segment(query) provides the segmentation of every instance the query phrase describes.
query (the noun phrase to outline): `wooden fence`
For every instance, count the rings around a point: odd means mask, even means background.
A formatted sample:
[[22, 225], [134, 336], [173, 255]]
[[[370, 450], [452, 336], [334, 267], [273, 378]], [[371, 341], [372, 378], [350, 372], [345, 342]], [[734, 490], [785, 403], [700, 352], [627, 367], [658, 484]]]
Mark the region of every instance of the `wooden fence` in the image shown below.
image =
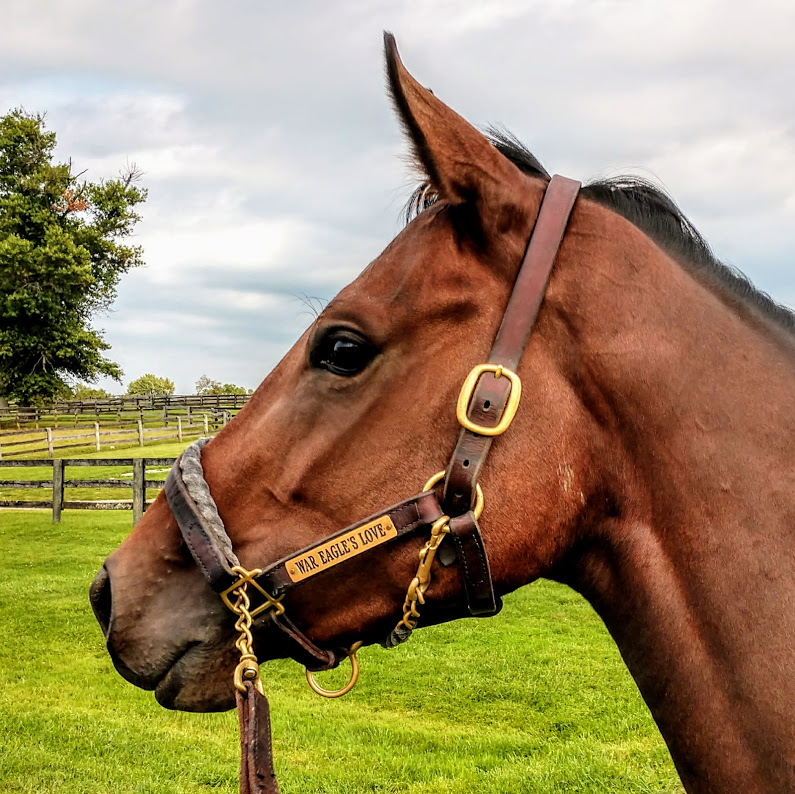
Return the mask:
[[[152, 500], [146, 500], [146, 488], [164, 488], [165, 480], [146, 480], [146, 467], [172, 467], [175, 458], [122, 458], [116, 459], [55, 459], [0, 461], [0, 468], [39, 467], [52, 467], [52, 480], [0, 480], [0, 486], [7, 488], [51, 488], [52, 496], [51, 500], [0, 500], [0, 508], [52, 508], [52, 523], [59, 523], [63, 509], [114, 510], [133, 510], [133, 524], [137, 523]], [[111, 479], [97, 480], [65, 480], [66, 467], [103, 466], [132, 466], [132, 480]], [[86, 488], [117, 487], [132, 488], [132, 498], [117, 500], [64, 500], [65, 487], [74, 488]]]
[[[0, 432], [0, 460], [32, 454], [45, 453], [52, 459], [56, 451], [90, 447], [99, 452], [103, 445], [113, 447], [117, 444], [137, 443], [142, 447], [148, 442], [171, 440], [182, 442], [185, 437], [197, 437], [201, 435], [209, 435], [211, 430], [215, 431], [226, 425], [230, 418], [228, 410], [219, 413], [187, 416], [187, 422], [180, 416], [172, 417], [171, 424], [147, 428], [142, 419], [107, 424], [93, 423], [89, 431], [75, 433], [54, 435], [55, 428], [48, 427], [39, 429]], [[36, 442], [41, 442], [43, 446], [30, 448]], [[61, 443], [75, 441], [79, 443]]]
[[136, 414], [142, 419], [145, 412], [161, 412], [165, 422], [172, 415], [185, 412], [189, 418], [192, 412], [197, 409], [199, 413], [213, 411], [218, 412], [225, 411], [233, 413], [240, 409], [249, 399], [249, 395], [230, 395], [180, 395], [165, 397], [143, 397], [129, 396], [115, 397], [103, 400], [65, 401], [44, 407], [29, 407], [14, 405], [7, 407], [0, 407], [0, 426], [21, 428], [23, 425], [32, 424], [38, 428], [40, 424], [52, 418], [55, 427], [69, 418], [75, 425], [85, 418], [95, 417], [97, 422], [102, 415], [115, 414], [119, 421], [124, 413]]

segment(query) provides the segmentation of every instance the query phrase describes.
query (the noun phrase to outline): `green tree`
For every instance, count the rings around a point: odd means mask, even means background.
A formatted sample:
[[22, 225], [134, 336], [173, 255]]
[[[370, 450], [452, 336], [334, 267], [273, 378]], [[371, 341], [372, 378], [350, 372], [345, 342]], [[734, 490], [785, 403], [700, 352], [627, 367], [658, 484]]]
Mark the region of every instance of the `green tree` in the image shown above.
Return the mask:
[[204, 373], [195, 383], [196, 394], [202, 396], [218, 394], [222, 386], [220, 382], [211, 379]]
[[113, 396], [104, 389], [92, 387], [86, 384], [78, 383], [72, 389], [68, 399], [77, 400], [107, 400]]
[[163, 377], [159, 377], [151, 373], [147, 373], [130, 382], [127, 389], [127, 394], [133, 396], [169, 396], [174, 394], [175, 388], [174, 382], [167, 378]]
[[134, 208], [146, 200], [146, 190], [136, 185], [141, 173], [133, 166], [117, 179], [92, 183], [73, 173], [71, 163], [53, 163], [56, 135], [46, 129], [43, 116], [15, 110], [0, 118], [0, 399], [11, 398], [23, 404], [40, 404], [69, 394], [68, 379], [93, 380], [102, 375], [121, 380], [121, 368], [103, 355], [110, 347], [91, 325], [92, 316], [107, 310], [114, 301], [120, 276], [143, 262], [141, 247], [124, 244], [140, 218]]
[[206, 395], [237, 394], [242, 395], [251, 394], [252, 390], [230, 383], [221, 384], [219, 381], [213, 380], [205, 374], [200, 377], [196, 382], [195, 386], [197, 395], [206, 396]]
[[254, 390], [248, 389], [244, 387], [229, 383], [227, 383], [222, 385], [220, 393], [222, 394], [237, 395], [244, 395], [251, 394]]

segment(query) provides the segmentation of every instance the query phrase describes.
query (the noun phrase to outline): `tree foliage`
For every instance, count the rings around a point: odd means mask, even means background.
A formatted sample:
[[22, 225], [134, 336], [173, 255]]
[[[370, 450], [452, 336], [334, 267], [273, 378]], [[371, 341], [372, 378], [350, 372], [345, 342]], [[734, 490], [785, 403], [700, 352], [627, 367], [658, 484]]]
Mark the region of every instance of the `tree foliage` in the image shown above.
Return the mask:
[[251, 394], [252, 390], [235, 384], [229, 383], [222, 384], [218, 381], [211, 379], [205, 374], [200, 377], [195, 383], [196, 394], [201, 396], [229, 394], [230, 395], [244, 395]]
[[196, 394], [201, 396], [218, 394], [221, 387], [221, 382], [210, 379], [206, 374], [202, 374], [196, 382], [195, 386]]
[[174, 394], [175, 388], [174, 382], [167, 378], [163, 377], [159, 377], [151, 373], [147, 373], [130, 382], [127, 389], [127, 394], [133, 396], [145, 396], [149, 397], [160, 396], [169, 396]]
[[253, 390], [230, 383], [224, 383], [221, 388], [221, 394], [234, 395], [249, 395], [253, 393]]
[[15, 110], [0, 118], [0, 396], [15, 399], [24, 404], [37, 404], [69, 395], [69, 380], [94, 380], [101, 375], [121, 380], [121, 368], [103, 355], [110, 347], [90, 323], [96, 313], [106, 311], [114, 301], [120, 276], [143, 262], [141, 247], [124, 244], [140, 218], [135, 208], [146, 200], [146, 191], [135, 184], [141, 175], [133, 165], [117, 179], [92, 183], [73, 173], [71, 163], [53, 163], [56, 134], [46, 129], [43, 116]]
[[67, 399], [76, 400], [102, 400], [111, 399], [112, 395], [104, 389], [92, 387], [86, 384], [79, 383], [72, 387], [71, 392]]

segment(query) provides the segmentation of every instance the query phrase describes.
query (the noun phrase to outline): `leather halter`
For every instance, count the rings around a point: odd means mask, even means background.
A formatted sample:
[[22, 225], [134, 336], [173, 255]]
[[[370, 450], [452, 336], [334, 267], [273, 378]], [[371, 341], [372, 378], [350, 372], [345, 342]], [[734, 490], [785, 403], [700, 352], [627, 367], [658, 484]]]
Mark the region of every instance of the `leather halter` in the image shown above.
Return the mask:
[[[463, 386], [457, 412], [462, 429], [447, 469], [429, 482], [430, 487], [443, 476], [445, 485], [441, 503], [431, 488], [273, 563], [262, 571], [247, 572], [240, 569], [222, 522], [209, 521], [194, 498], [184, 475], [182, 458], [175, 463], [168, 476], [165, 491], [170, 506], [187, 545], [208, 583], [235, 612], [228, 596], [252, 586], [260, 602], [249, 609], [250, 619], [262, 612], [289, 642], [290, 656], [311, 670], [331, 669], [350, 653], [319, 648], [286, 617], [283, 600], [289, 591], [314, 574], [327, 572], [362, 551], [356, 537], [373, 536], [372, 547], [402, 536], [432, 529], [432, 539], [441, 531], [452, 535], [456, 553], [439, 556], [443, 564], [460, 563], [468, 615], [477, 616], [497, 614], [502, 601], [495, 595], [486, 552], [473, 506], [478, 477], [495, 436], [502, 434], [512, 420], [522, 388], [516, 372], [540, 308], [554, 263], [581, 183], [556, 175], [549, 182], [487, 365], [477, 365]], [[237, 700], [242, 742], [241, 793], [278, 791], [271, 758], [268, 707], [258, 681], [236, 679]], [[396, 629], [384, 644], [389, 646], [406, 639], [414, 625], [404, 614], [405, 630]], [[441, 536], [429, 555], [428, 568], [432, 564]], [[208, 489], [204, 495], [212, 503]]]

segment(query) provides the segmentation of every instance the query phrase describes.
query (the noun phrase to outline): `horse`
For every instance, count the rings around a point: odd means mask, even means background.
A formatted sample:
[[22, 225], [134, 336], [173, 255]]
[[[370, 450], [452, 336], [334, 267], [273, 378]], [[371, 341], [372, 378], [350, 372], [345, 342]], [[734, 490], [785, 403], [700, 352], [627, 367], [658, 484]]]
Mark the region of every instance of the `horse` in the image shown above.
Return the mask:
[[[585, 596], [605, 623], [665, 739], [686, 792], [795, 792], [795, 574], [795, 462], [795, 317], [719, 261], [670, 197], [640, 179], [595, 181], [578, 192], [531, 335], [515, 373], [523, 387], [508, 433], [488, 437], [489, 457], [476, 477], [484, 498], [480, 532], [496, 612], [500, 597], [543, 576], [564, 583]], [[319, 542], [416, 492], [424, 480], [446, 465], [459, 433], [486, 431], [482, 421], [463, 431], [474, 387], [466, 391], [463, 419], [455, 408], [468, 372], [487, 359], [550, 179], [536, 158], [509, 134], [483, 135], [410, 75], [390, 34], [384, 34], [389, 92], [424, 181], [413, 202], [412, 219], [360, 276], [333, 298], [234, 418], [200, 453], [204, 478], [240, 565], [263, 568]], [[236, 660], [234, 621], [204, 577], [163, 492], [93, 581], [90, 597], [117, 671], [171, 709], [206, 711], [231, 708]], [[329, 566], [290, 590], [283, 603], [309, 646], [342, 659], [351, 645], [381, 643], [400, 619], [425, 536], [408, 532]], [[465, 548], [442, 557], [443, 543], [402, 630], [464, 616], [468, 586]], [[250, 632], [259, 661], [293, 655], [296, 642], [271, 621], [254, 621]], [[440, 474], [427, 485], [451, 516], [473, 513]], [[493, 386], [506, 381], [494, 367], [474, 377]]]

